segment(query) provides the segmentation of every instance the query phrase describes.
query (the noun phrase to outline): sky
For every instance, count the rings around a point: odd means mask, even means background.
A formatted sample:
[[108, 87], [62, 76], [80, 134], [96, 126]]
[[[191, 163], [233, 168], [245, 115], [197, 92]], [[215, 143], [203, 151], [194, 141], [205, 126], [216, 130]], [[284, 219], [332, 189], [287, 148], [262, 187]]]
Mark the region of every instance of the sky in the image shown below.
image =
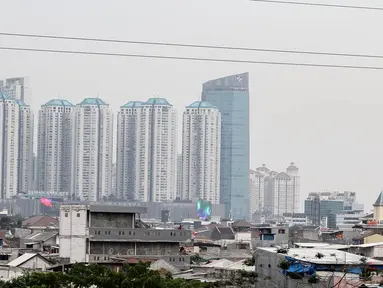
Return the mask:
[[[383, 111], [383, 71], [335, 69], [183, 61], [20, 52], [0, 50], [0, 79], [29, 75], [32, 98], [29, 102], [36, 114], [40, 106], [54, 98], [66, 99], [76, 104], [86, 97], [99, 97], [109, 103], [115, 112], [130, 100], [145, 100], [151, 97], [164, 97], [176, 107], [179, 117], [178, 127], [181, 132], [181, 117], [185, 107], [200, 98], [203, 82], [228, 75], [245, 72], [250, 72], [250, 125], [251, 169], [265, 164], [271, 169], [282, 172], [292, 161], [300, 168], [302, 202], [309, 192], [328, 190], [356, 190], [358, 200], [366, 205], [365, 210], [370, 210], [372, 203], [383, 188]], [[383, 11], [375, 11], [259, 3], [246, 0], [150, 0], [134, 1], [130, 0], [112, 1], [89, 0], [75, 1], [26, 1], [1, 1], [0, 32], [42, 34], [144, 41], [152, 41], [278, 49], [284, 49], [363, 54], [383, 54], [383, 43], [380, 29], [383, 25]], [[51, 49], [65, 49], [120, 53], [134, 53], [175, 56], [271, 61], [349, 65], [383, 66], [383, 60], [359, 58], [213, 50], [88, 42], [48, 40], [0, 36], [0, 46]], [[379, 6], [380, 0], [336, 0], [338, 4]], [[333, 3], [336, 1], [324, 1], [309, 0], [318, 3]]]

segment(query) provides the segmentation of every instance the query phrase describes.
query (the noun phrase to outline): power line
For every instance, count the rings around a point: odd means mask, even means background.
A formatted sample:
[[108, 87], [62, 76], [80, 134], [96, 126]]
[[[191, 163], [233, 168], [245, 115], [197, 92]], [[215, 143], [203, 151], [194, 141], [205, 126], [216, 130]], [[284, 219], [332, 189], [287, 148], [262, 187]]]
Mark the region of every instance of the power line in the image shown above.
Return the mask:
[[383, 7], [363, 6], [350, 5], [330, 4], [321, 3], [303, 2], [291, 1], [271, 0], [251, 0], [249, 1], [258, 2], [268, 3], [279, 4], [289, 4], [293, 5], [310, 6], [324, 7], [337, 8], [355, 9], [368, 10], [374, 10], [383, 11]]
[[183, 48], [199, 48], [210, 49], [233, 50], [243, 51], [264, 52], [279, 53], [302, 54], [313, 55], [328, 56], [347, 57], [368, 58], [383, 59], [383, 55], [358, 54], [325, 52], [305, 51], [296, 50], [276, 49], [257, 48], [245, 47], [224, 46], [214, 45], [183, 44], [183, 43], [158, 42], [142, 41], [126, 40], [112, 39], [96, 38], [76, 37], [66, 36], [48, 35], [34, 34], [12, 33], [0, 32], [0, 35], [7, 36], [17, 37], [38, 38], [48, 39], [65, 40], [81, 41], [98, 42], [119, 43], [130, 44], [149, 45], [160, 46], [167, 46]]
[[359, 69], [370, 70], [383, 70], [383, 67], [373, 66], [344, 65], [324, 64], [309, 63], [287, 62], [265, 61], [246, 60], [228, 59], [209, 58], [189, 57], [171, 56], [155, 55], [133, 54], [117, 53], [97, 52], [85, 51], [65, 50], [43, 49], [32, 48], [12, 47], [0, 47], [0, 51], [1, 50], [33, 52], [56, 53], [65, 54], [70, 54], [102, 56], [126, 57], [137, 58], [159, 59], [174, 60], [200, 61], [201, 62], [218, 62], [231, 63], [254, 64], [274, 65], [291, 66], [302, 66], [306, 67], [329, 68]]

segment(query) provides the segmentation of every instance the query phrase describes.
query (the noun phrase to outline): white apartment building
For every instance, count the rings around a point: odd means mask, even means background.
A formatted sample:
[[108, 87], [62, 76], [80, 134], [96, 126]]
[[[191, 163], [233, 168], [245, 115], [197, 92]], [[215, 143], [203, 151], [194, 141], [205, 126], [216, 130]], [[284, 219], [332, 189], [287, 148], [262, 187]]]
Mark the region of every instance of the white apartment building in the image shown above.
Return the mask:
[[265, 198], [264, 211], [271, 215], [277, 215], [281, 216], [285, 213], [300, 213], [300, 208], [299, 204], [300, 196], [300, 178], [298, 174], [298, 168], [292, 162], [285, 172], [270, 171], [264, 164], [262, 167], [257, 168], [257, 171], [264, 175]]
[[75, 140], [74, 149], [75, 151], [73, 179], [73, 185], [76, 197], [82, 200], [91, 201], [98, 201], [111, 195], [112, 191], [112, 179], [111, 175], [112, 171], [113, 135], [113, 115], [109, 106], [102, 100], [98, 98], [86, 98], [75, 107]]
[[0, 91], [5, 93], [11, 98], [24, 101], [23, 102], [29, 103], [31, 99], [28, 98], [30, 98], [28, 94], [29, 90], [29, 78], [27, 77], [19, 77], [15, 78], [9, 78], [4, 81], [0, 81]]
[[34, 169], [33, 154], [34, 124], [34, 116], [32, 111], [30, 107], [20, 100], [16, 100], [19, 106], [19, 152], [18, 175], [18, 192], [28, 192], [29, 190], [33, 190]]
[[160, 202], [174, 200], [176, 193], [176, 113], [172, 105], [165, 98], [151, 98], [145, 102], [130, 102], [121, 107], [118, 117], [117, 162], [117, 196], [122, 199], [133, 199], [141, 201]]
[[220, 160], [221, 138], [221, 114], [216, 107], [205, 101], [197, 101], [186, 107], [183, 117], [182, 158], [182, 171], [183, 175], [182, 180], [182, 198], [185, 200], [191, 200], [195, 198], [207, 200], [214, 204], [220, 204]]
[[179, 153], [177, 156], [177, 166], [176, 171], [177, 175], [176, 192], [176, 197], [180, 199], [181, 199], [183, 194], [182, 192], [183, 188], [182, 182], [183, 172], [182, 174], [183, 168], [182, 161], [183, 161], [182, 157], [182, 153]]
[[141, 151], [141, 145], [140, 141], [141, 137], [141, 126], [144, 126], [144, 123], [141, 123], [142, 107], [144, 103], [140, 101], [130, 101], [130, 102], [121, 107], [117, 117], [117, 143], [116, 166], [116, 195], [118, 199], [130, 200], [139, 199], [145, 199], [145, 197], [141, 198], [139, 194], [140, 184], [140, 167], [141, 163], [140, 159]]
[[75, 118], [75, 107], [69, 101], [58, 99], [54, 99], [41, 106], [39, 113], [38, 128], [37, 170], [37, 188], [39, 191], [56, 192], [64, 192], [73, 193], [72, 186], [73, 158]]
[[252, 219], [251, 216], [254, 212], [263, 213], [264, 203], [265, 190], [264, 183], [264, 179], [265, 177], [261, 172], [253, 170], [250, 170], [249, 175], [249, 208], [250, 218], [248, 219]]
[[0, 137], [1, 141], [0, 150], [0, 184], [1, 198], [10, 198], [17, 195], [18, 189], [18, 181], [19, 137], [19, 106], [17, 102], [4, 93], [0, 92]]

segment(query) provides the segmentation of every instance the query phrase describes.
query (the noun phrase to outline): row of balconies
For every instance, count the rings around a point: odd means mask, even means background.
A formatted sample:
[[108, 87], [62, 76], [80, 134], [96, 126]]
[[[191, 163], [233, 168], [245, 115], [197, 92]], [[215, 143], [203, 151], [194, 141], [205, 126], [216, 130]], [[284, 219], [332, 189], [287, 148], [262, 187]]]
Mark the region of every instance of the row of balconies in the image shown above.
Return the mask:
[[164, 230], [143, 228], [135, 229], [104, 227], [90, 227], [89, 230], [89, 236], [90, 240], [107, 241], [113, 241], [111, 240], [120, 241], [144, 241], [153, 242], [157, 241], [162, 242], [183, 242], [191, 239], [191, 231], [187, 230], [183, 230], [165, 229]]

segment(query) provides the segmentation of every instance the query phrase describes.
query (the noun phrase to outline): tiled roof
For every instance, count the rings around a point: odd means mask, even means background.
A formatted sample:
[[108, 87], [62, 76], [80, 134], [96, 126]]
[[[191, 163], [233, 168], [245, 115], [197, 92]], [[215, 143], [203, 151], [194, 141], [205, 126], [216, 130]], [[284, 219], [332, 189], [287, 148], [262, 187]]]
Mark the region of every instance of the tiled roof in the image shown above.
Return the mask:
[[34, 216], [30, 218], [23, 221], [22, 225], [25, 227], [31, 226], [34, 227], [45, 227], [51, 225], [57, 224], [59, 221], [56, 219], [52, 217], [46, 216]]
[[42, 105], [42, 107], [53, 106], [65, 106], [63, 107], [67, 106], [72, 107], [73, 105], [73, 104], [66, 100], [60, 99], [53, 99], [46, 103], [47, 104]]
[[128, 108], [139, 107], [143, 105], [145, 103], [141, 101], [131, 101], [126, 104], [120, 107], [123, 108]]
[[171, 106], [171, 104], [164, 98], [151, 98], [145, 102], [145, 105], [162, 105]]
[[185, 108], [199, 108], [197, 109], [204, 108], [209, 108], [218, 109], [217, 107], [213, 105], [206, 101], [196, 101], [194, 102]]
[[86, 98], [78, 105], [99, 105], [97, 106], [103, 105], [107, 105], [102, 99], [98, 98]]

